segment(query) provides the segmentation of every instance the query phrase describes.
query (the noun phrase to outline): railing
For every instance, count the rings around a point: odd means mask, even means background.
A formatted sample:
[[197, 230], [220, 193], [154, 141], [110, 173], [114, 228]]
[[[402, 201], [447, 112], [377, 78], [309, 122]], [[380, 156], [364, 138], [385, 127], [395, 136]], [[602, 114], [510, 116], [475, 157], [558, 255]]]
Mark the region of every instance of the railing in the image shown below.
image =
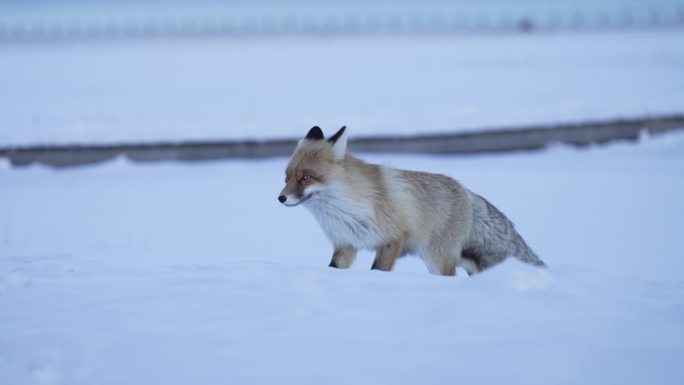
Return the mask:
[[570, 31], [623, 30], [655, 29], [684, 27], [684, 4], [672, 7], [604, 10], [550, 11], [525, 14], [499, 12], [461, 13], [372, 14], [277, 16], [247, 16], [232, 18], [218, 16], [205, 18], [139, 19], [134, 18], [124, 21], [46, 22], [24, 23], [0, 21], [0, 42], [22, 42], [129, 39], [215, 37], [327, 36], [410, 35], [444, 35]]

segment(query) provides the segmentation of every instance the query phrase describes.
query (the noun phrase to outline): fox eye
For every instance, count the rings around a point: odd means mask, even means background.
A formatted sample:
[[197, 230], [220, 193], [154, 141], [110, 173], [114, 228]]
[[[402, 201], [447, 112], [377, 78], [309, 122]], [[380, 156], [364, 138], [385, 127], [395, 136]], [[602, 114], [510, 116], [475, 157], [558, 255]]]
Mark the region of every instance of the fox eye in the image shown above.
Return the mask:
[[311, 176], [307, 175], [303, 175], [305, 176], [302, 176], [301, 180], [303, 181], [307, 181], [311, 179]]

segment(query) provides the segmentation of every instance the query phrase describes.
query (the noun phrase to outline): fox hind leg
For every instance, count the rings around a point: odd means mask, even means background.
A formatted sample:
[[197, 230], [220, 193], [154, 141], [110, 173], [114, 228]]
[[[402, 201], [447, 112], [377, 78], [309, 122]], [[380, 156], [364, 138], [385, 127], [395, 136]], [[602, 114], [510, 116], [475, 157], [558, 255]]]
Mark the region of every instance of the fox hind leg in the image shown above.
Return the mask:
[[449, 250], [439, 247], [431, 247], [420, 254], [420, 255], [426, 265], [428, 270], [431, 274], [447, 276], [456, 276], [456, 268], [459, 263], [460, 258], [459, 258], [453, 253], [453, 249]]
[[462, 256], [459, 266], [463, 268], [467, 272], [469, 276], [471, 276], [478, 273], [482, 270], [477, 261], [463, 257]]
[[482, 254], [476, 248], [468, 247], [463, 249], [462, 248], [460, 262], [459, 266], [466, 270], [467, 274], [471, 276], [474, 274], [481, 272], [484, 268], [483, 263], [482, 265], [483, 259]]

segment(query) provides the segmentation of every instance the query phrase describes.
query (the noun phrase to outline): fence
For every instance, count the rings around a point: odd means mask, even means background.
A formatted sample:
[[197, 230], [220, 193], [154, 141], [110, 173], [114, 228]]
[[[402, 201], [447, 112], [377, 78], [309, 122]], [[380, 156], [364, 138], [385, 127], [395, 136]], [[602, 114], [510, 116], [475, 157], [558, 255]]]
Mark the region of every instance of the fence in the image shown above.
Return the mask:
[[0, 21], [0, 42], [64, 41], [81, 40], [140, 39], [159, 38], [315, 36], [422, 35], [452, 35], [485, 33], [517, 33], [567, 31], [629, 30], [684, 27], [684, 5], [667, 7], [639, 8], [627, 8], [608, 10], [554, 10], [525, 13], [500, 12], [460, 13], [365, 14], [278, 16], [245, 16], [234, 18], [218, 16], [158, 19], [132, 17], [124, 21], [120, 20], [98, 21], [39, 22], [25, 23]]

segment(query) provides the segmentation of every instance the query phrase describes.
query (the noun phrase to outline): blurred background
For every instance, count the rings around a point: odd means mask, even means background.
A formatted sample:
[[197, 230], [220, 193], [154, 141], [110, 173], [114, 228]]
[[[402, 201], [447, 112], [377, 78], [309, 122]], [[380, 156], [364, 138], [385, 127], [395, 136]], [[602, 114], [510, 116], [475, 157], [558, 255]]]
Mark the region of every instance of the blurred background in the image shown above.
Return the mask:
[[0, 1], [0, 147], [70, 144], [101, 144], [294, 138], [316, 123], [331, 130], [347, 124], [352, 137], [449, 133], [621, 119], [640, 119], [681, 114], [684, 98], [682, 69], [681, 31], [684, 27], [684, 4], [676, 0], [437, 1], [171, 1], [78, 1]]

